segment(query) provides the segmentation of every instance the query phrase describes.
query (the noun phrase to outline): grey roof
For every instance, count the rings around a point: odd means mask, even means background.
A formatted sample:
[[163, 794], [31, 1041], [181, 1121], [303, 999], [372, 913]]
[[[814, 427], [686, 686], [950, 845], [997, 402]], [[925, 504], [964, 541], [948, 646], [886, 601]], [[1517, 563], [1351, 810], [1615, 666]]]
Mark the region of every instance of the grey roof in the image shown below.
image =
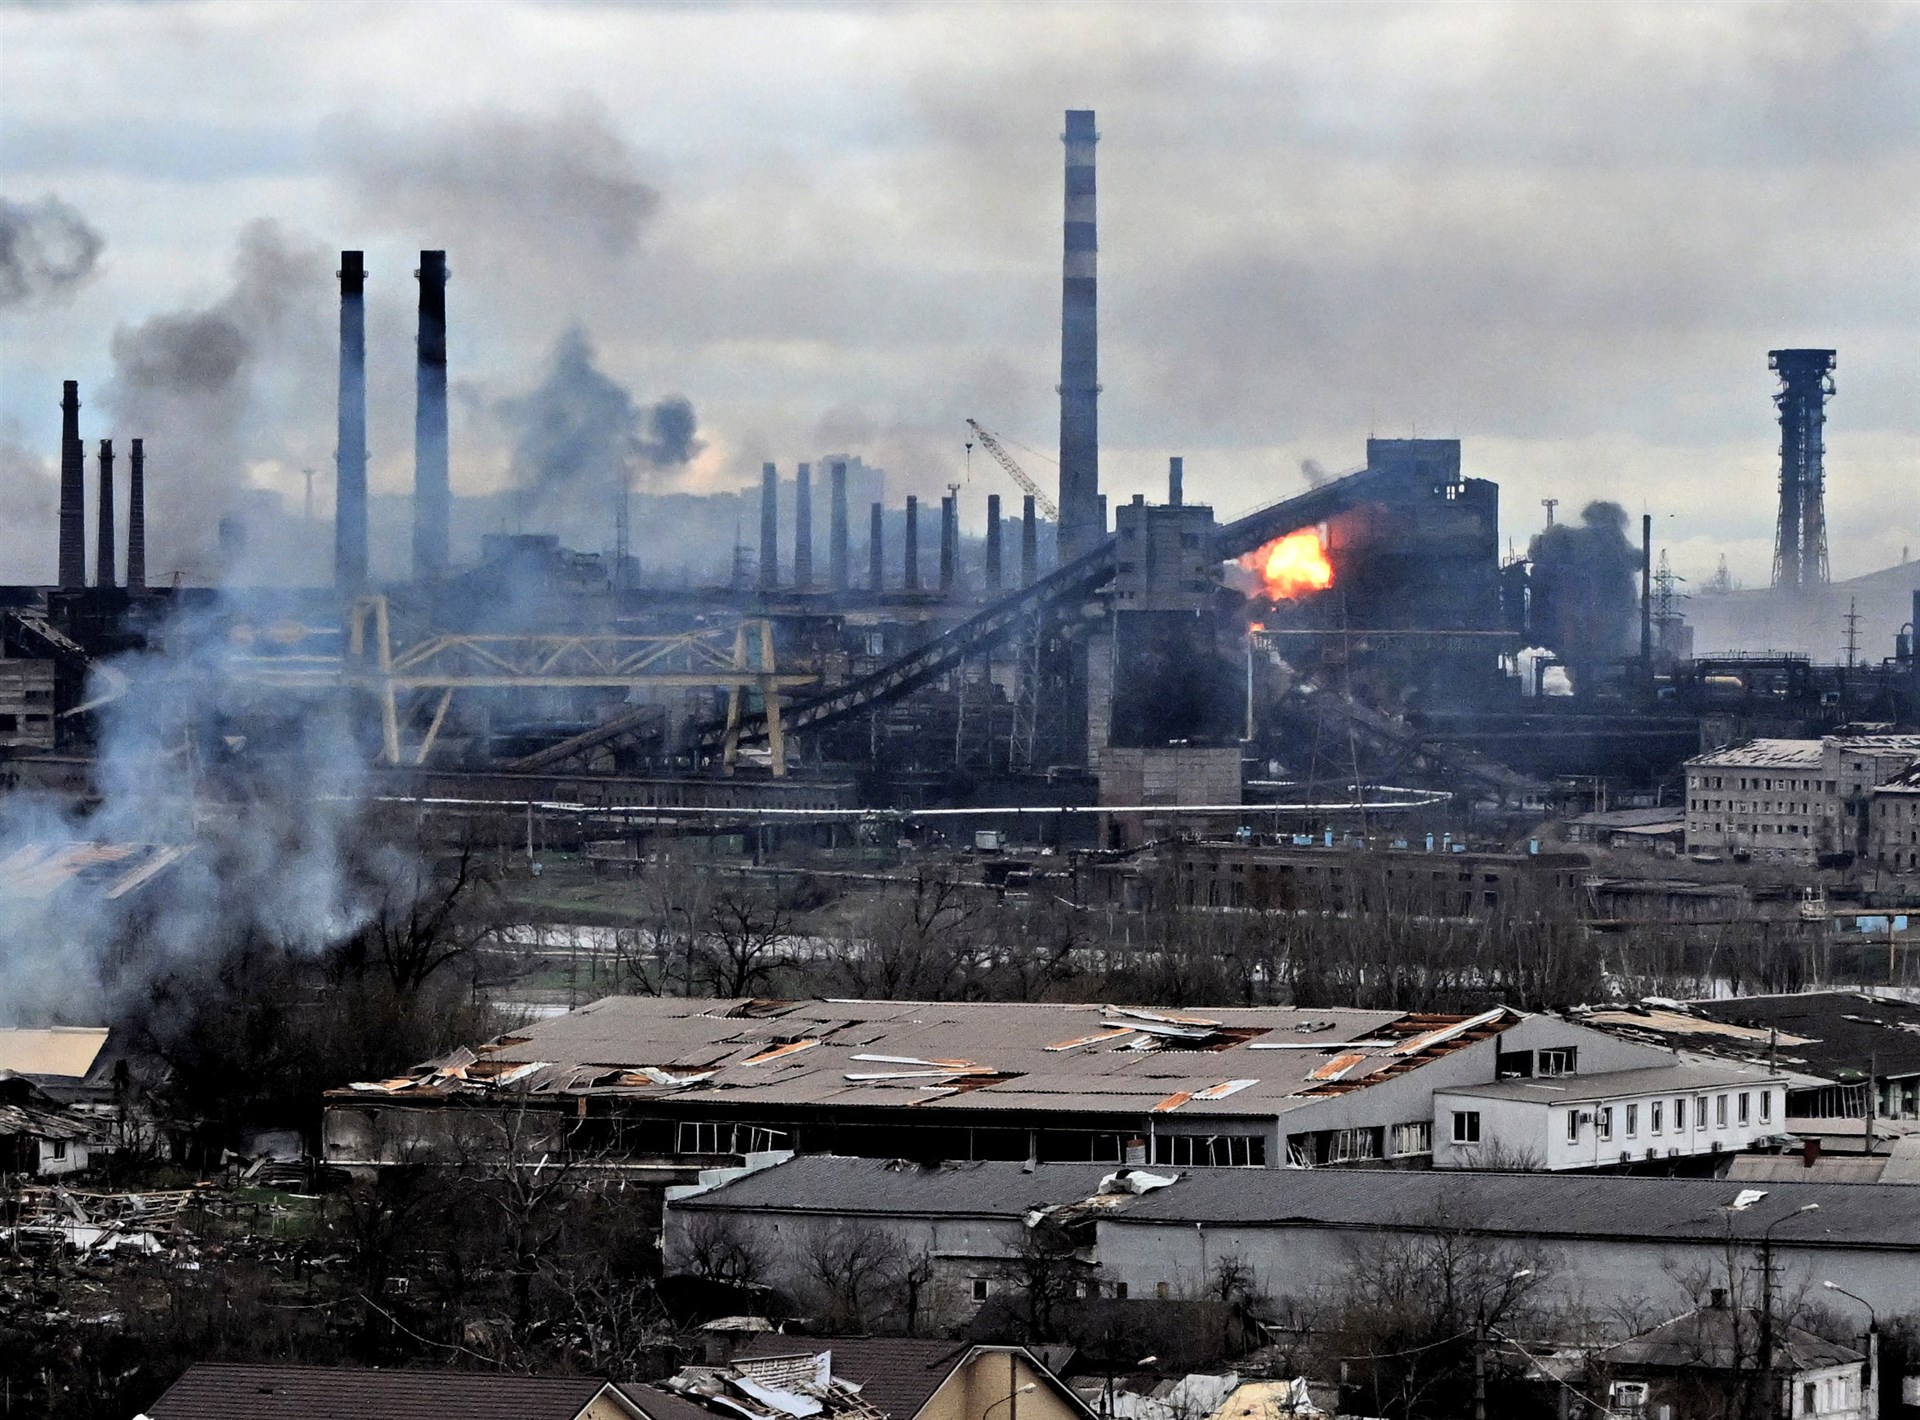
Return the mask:
[[[1758, 1203], [1738, 1213], [1727, 1208], [1747, 1185], [1730, 1180], [1557, 1173], [1486, 1173], [1448, 1170], [1300, 1169], [1196, 1169], [1180, 1174], [1174, 1185], [1127, 1198], [1125, 1207], [1102, 1214], [1115, 1225], [1419, 1227], [1442, 1215], [1481, 1232], [1533, 1236], [1724, 1242], [1729, 1230], [1745, 1238], [1809, 1201], [1821, 1210], [1782, 1224], [1774, 1235], [1777, 1244], [1920, 1250], [1920, 1216], [1909, 1185], [1810, 1182], [1767, 1184]], [[672, 1206], [878, 1215], [1018, 1217], [1029, 1210], [1091, 1197], [1114, 1166], [988, 1162], [928, 1167], [816, 1154], [797, 1158]]]
[[1920, 1250], [1920, 1215], [1908, 1186], [1899, 1184], [1779, 1183], [1764, 1188], [1764, 1197], [1742, 1212], [1727, 1211], [1745, 1185], [1729, 1180], [1559, 1173], [1480, 1173], [1447, 1170], [1277, 1169], [1192, 1171], [1173, 1187], [1146, 1194], [1110, 1220], [1114, 1225], [1379, 1226], [1383, 1224], [1417, 1227], [1441, 1216], [1479, 1232], [1544, 1237], [1725, 1242], [1730, 1224], [1735, 1237], [1757, 1237], [1761, 1229], [1806, 1203], [1819, 1203], [1819, 1211], [1783, 1223], [1773, 1233], [1776, 1246], [1834, 1246]]
[[1903, 1000], [1877, 997], [1855, 991], [1825, 991], [1698, 1001], [1689, 1004], [1694, 1012], [1711, 1020], [1765, 1030], [1770, 1028], [1801, 1039], [1782, 1055], [1830, 1078], [1850, 1069], [1863, 1075], [1870, 1067], [1882, 1076], [1920, 1074], [1920, 1006]]
[[1570, 822], [1581, 827], [1598, 828], [1634, 828], [1678, 826], [1683, 825], [1686, 811], [1682, 804], [1664, 807], [1637, 808], [1586, 813], [1573, 818]]
[[1777, 739], [1761, 738], [1698, 755], [1686, 761], [1687, 767], [1778, 768], [1811, 768], [1820, 766], [1823, 759], [1823, 743], [1816, 739]]
[[609, 1386], [604, 1380], [428, 1370], [384, 1370], [303, 1366], [197, 1363], [146, 1411], [155, 1420], [440, 1420], [449, 1415], [471, 1420], [573, 1420]]
[[337, 1095], [421, 1100], [512, 1086], [538, 1097], [601, 1094], [674, 1101], [682, 1107], [740, 1112], [769, 1106], [923, 1112], [1106, 1112], [1136, 1122], [1149, 1113], [1181, 1117], [1266, 1116], [1405, 1072], [1508, 1028], [1520, 1015], [1496, 1009], [1473, 1017], [1330, 1008], [1228, 1007], [1173, 1011], [1100, 1004], [808, 1000], [794, 1001], [610, 997], [564, 1015], [532, 1023], [473, 1053], [463, 1052], [392, 1080], [356, 1083]]
[[[1739, 1366], [1753, 1368], [1757, 1363], [1762, 1314], [1757, 1309], [1721, 1307], [1693, 1310], [1616, 1345], [1603, 1352], [1606, 1365], [1618, 1369], [1732, 1370]], [[1793, 1326], [1780, 1326], [1780, 1363], [1798, 1373], [1864, 1361], [1863, 1353]]]
[[917, 1215], [1011, 1216], [1092, 1196], [1102, 1179], [1121, 1166], [1110, 1164], [1027, 1164], [995, 1161], [946, 1163], [935, 1165], [828, 1155], [804, 1155], [671, 1205], [676, 1208], [747, 1208], [777, 1211]]
[[1503, 1080], [1496, 1083], [1459, 1085], [1436, 1091], [1437, 1095], [1532, 1101], [1550, 1105], [1672, 1093], [1681, 1094], [1733, 1087], [1785, 1086], [1784, 1077], [1759, 1067], [1678, 1064], [1596, 1074], [1543, 1077]]

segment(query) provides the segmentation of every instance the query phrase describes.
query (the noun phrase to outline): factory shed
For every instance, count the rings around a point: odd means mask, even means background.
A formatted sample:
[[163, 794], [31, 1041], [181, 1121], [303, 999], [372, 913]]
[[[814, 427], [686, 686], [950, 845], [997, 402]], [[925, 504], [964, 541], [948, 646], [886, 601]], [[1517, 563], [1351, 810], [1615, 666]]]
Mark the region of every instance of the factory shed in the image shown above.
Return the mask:
[[1098, 1004], [720, 1000], [616, 996], [389, 1080], [358, 1082], [327, 1094], [323, 1127], [328, 1163], [355, 1169], [454, 1144], [482, 1111], [528, 1106], [549, 1123], [548, 1146], [588, 1152], [659, 1173], [664, 1183], [692, 1182], [698, 1171], [776, 1150], [932, 1160], [999, 1159], [1179, 1167], [1269, 1167], [1369, 1160], [1423, 1166], [1430, 1151], [1433, 1091], [1532, 1070], [1539, 1052], [1598, 1071], [1663, 1065], [1667, 1055], [1558, 1021], [1497, 1008], [1472, 1016], [1282, 1007], [1166, 1011]]

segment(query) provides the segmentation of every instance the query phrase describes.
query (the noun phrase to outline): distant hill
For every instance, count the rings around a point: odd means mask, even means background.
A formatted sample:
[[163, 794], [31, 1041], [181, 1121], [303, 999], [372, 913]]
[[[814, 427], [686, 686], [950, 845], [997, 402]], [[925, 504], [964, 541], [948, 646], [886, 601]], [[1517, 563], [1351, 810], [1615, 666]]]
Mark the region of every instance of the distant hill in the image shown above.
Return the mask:
[[1895, 632], [1914, 617], [1913, 597], [1920, 588], [1920, 560], [1835, 583], [1821, 590], [1794, 595], [1767, 588], [1717, 594], [1695, 594], [1683, 603], [1686, 617], [1694, 628], [1695, 654], [1768, 649], [1806, 654], [1823, 663], [1845, 660], [1846, 616], [1851, 601], [1857, 608], [1859, 658], [1874, 663], [1893, 654]]

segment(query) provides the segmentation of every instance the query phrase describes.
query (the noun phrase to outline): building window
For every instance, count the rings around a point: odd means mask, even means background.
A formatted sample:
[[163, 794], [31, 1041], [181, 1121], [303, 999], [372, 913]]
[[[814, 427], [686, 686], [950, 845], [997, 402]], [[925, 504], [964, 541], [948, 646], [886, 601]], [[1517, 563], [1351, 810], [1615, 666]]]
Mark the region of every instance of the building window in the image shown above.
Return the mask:
[[1416, 1121], [1394, 1125], [1391, 1130], [1390, 1153], [1395, 1156], [1422, 1155], [1431, 1154], [1431, 1121]]
[[1725, 1128], [1728, 1122], [1728, 1095], [1723, 1093], [1716, 1096], [1715, 1103], [1715, 1128]]
[[1769, 1123], [1772, 1117], [1771, 1090], [1764, 1090], [1760, 1092], [1760, 1103], [1759, 1116], [1762, 1123]]
[[1746, 1126], [1750, 1123], [1751, 1115], [1751, 1104], [1750, 1093], [1743, 1091], [1738, 1095], [1738, 1123], [1742, 1126]]
[[1596, 1120], [1599, 1136], [1603, 1140], [1611, 1140], [1613, 1135], [1613, 1107], [1601, 1107], [1596, 1113]]
[[1802, 1409], [1802, 1415], [1812, 1415], [1816, 1413], [1818, 1408], [1818, 1387], [1816, 1383], [1809, 1382], [1803, 1385]]
[[990, 1279], [977, 1277], [970, 1279], [971, 1301], [976, 1304], [984, 1303], [990, 1297], [992, 1288]]
[[1649, 1105], [1649, 1133], [1655, 1135], [1663, 1134], [1663, 1123], [1664, 1101], [1651, 1101]]
[[1117, 1300], [1126, 1300], [1128, 1296], [1129, 1284], [1123, 1281], [1112, 1283], [1112, 1297]]
[[52, 1159], [58, 1161], [66, 1159], [68, 1146], [66, 1140], [53, 1140], [51, 1144], [51, 1153]]
[[1576, 1109], [1569, 1109], [1566, 1116], [1567, 1130], [1567, 1141], [1571, 1144], [1578, 1144], [1580, 1137], [1580, 1112]]
[[1577, 1047], [1556, 1047], [1537, 1051], [1537, 1071], [1540, 1076], [1564, 1076], [1576, 1073]]
[[1452, 1116], [1453, 1124], [1453, 1143], [1458, 1144], [1477, 1144], [1480, 1140], [1480, 1111], [1455, 1111]]
[[685, 1121], [678, 1125], [677, 1152], [684, 1154], [722, 1154], [732, 1152], [733, 1125], [722, 1123]]
[[1625, 1106], [1625, 1133], [1628, 1138], [1636, 1137], [1638, 1133], [1639, 1108], [1637, 1103], [1630, 1103]]
[[1210, 1135], [1206, 1136], [1160, 1135], [1154, 1139], [1153, 1160], [1154, 1164], [1183, 1167], [1264, 1167], [1266, 1163], [1266, 1138], [1258, 1135]]
[[1155, 1291], [1156, 1299], [1161, 1300], [1169, 1300], [1171, 1296], [1171, 1286], [1169, 1282], [1160, 1281], [1156, 1283]]

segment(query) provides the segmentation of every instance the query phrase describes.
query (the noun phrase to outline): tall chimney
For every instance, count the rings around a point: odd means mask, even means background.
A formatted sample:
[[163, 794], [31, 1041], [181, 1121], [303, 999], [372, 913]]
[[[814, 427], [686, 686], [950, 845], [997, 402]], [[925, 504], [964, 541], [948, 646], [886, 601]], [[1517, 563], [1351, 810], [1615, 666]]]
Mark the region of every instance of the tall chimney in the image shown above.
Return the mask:
[[908, 591], [917, 591], [919, 587], [918, 556], [918, 504], [916, 495], [908, 495], [906, 499], [903, 571], [903, 588]]
[[849, 585], [849, 537], [847, 491], [847, 466], [845, 460], [835, 460], [830, 467], [830, 565], [829, 580], [831, 588], [837, 592], [846, 591]]
[[144, 590], [146, 586], [146, 550], [144, 496], [144, 440], [136, 437], [131, 442], [129, 478], [127, 577], [126, 585], [130, 591]]
[[796, 527], [793, 566], [795, 588], [808, 589], [812, 584], [813, 543], [811, 497], [811, 471], [809, 463], [800, 463], [797, 472], [795, 511]]
[[1169, 458], [1169, 491], [1168, 502], [1170, 506], [1182, 506], [1184, 490], [1184, 461], [1182, 457], [1176, 456]]
[[335, 585], [340, 592], [357, 592], [366, 586], [368, 567], [368, 530], [365, 355], [364, 254], [360, 251], [341, 251], [337, 274], [340, 284], [339, 351], [337, 410], [335, 550]]
[[95, 578], [95, 587], [110, 588], [117, 585], [113, 458], [112, 440], [102, 439], [99, 445], [99, 478]]
[[939, 566], [940, 590], [943, 595], [951, 593], [955, 584], [957, 545], [957, 495], [951, 494], [943, 496], [941, 510], [942, 515]]
[[884, 557], [884, 505], [880, 502], [873, 502], [870, 511], [869, 554], [869, 588], [876, 593], [885, 589]]
[[1037, 521], [1036, 500], [1031, 494], [1023, 498], [1021, 542], [1021, 586], [1029, 586], [1036, 580], [1038, 563]]
[[447, 392], [446, 309], [445, 290], [448, 274], [444, 250], [429, 250], [420, 252], [417, 354], [413, 568], [415, 580], [430, 581], [443, 576], [448, 567], [450, 503]]
[[1652, 560], [1651, 556], [1652, 518], [1650, 514], [1643, 514], [1643, 534], [1641, 580], [1641, 619], [1640, 650], [1643, 670], [1650, 670], [1652, 663]]
[[987, 537], [985, 553], [985, 577], [987, 589], [990, 593], [1000, 591], [1003, 582], [1002, 565], [1003, 529], [1000, 494], [989, 494], [987, 500]]
[[61, 588], [83, 588], [85, 583], [84, 451], [80, 441], [78, 416], [80, 407], [77, 381], [65, 381], [63, 385], [60, 501], [59, 505], [58, 584]]
[[1065, 188], [1059, 442], [1060, 563], [1067, 563], [1088, 550], [1104, 531], [1099, 508], [1098, 439], [1097, 266], [1094, 111], [1070, 110], [1065, 115]]
[[764, 591], [774, 591], [779, 586], [778, 525], [778, 478], [776, 464], [767, 461], [763, 466], [761, 492], [759, 582]]

